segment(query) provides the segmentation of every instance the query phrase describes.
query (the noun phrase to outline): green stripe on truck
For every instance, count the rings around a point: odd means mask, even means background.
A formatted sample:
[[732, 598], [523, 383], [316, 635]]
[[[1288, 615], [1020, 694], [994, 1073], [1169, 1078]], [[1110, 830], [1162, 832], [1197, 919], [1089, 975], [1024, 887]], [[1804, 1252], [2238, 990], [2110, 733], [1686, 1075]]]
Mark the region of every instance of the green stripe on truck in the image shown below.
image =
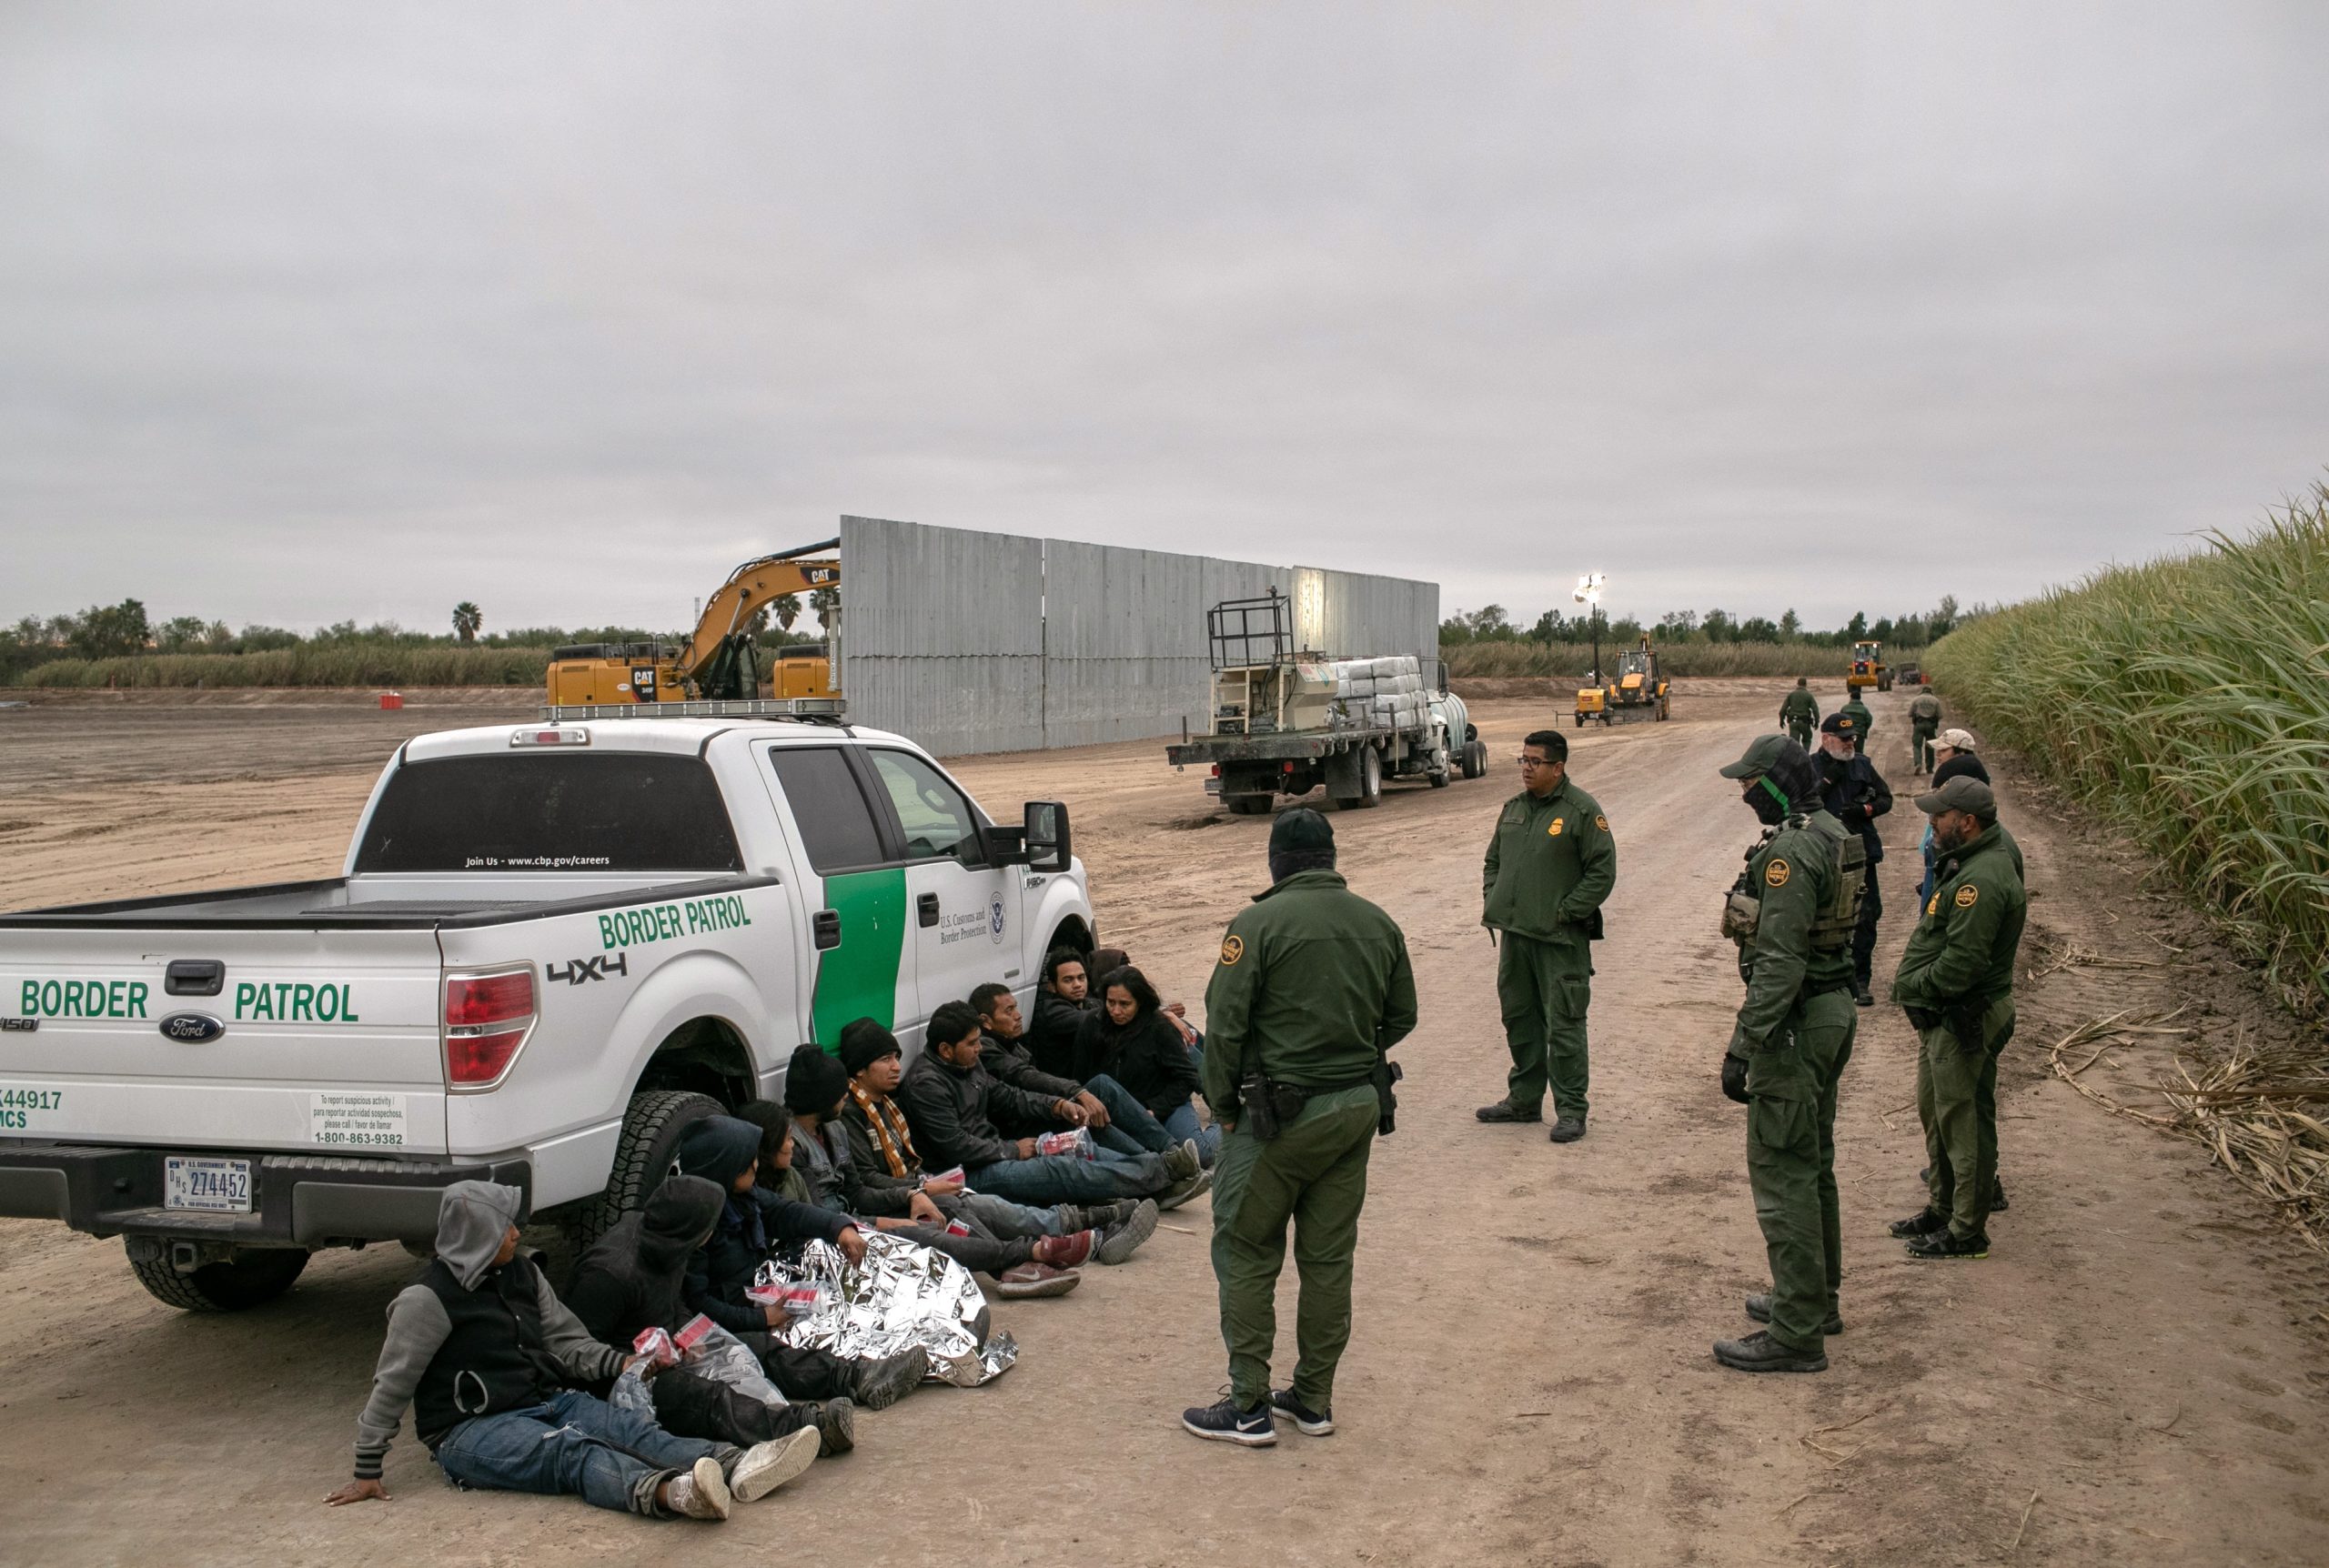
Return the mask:
[[871, 1017], [885, 1028], [894, 1028], [896, 989], [903, 944], [907, 938], [905, 871], [901, 868], [825, 877], [823, 883], [825, 906], [838, 912], [841, 921], [842, 945], [821, 953], [812, 1000], [812, 1038], [832, 1052], [843, 1025], [860, 1017]]

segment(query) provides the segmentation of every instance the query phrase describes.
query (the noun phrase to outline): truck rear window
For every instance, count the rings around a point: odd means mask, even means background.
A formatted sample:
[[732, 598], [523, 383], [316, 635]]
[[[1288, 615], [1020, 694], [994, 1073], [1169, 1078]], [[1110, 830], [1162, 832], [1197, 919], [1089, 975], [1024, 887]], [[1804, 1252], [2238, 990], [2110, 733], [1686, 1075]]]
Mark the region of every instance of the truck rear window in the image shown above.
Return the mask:
[[411, 762], [393, 774], [367, 828], [355, 864], [356, 872], [533, 871], [631, 872], [636, 871], [736, 872], [742, 867], [727, 809], [708, 765], [699, 757], [632, 753], [474, 756]]

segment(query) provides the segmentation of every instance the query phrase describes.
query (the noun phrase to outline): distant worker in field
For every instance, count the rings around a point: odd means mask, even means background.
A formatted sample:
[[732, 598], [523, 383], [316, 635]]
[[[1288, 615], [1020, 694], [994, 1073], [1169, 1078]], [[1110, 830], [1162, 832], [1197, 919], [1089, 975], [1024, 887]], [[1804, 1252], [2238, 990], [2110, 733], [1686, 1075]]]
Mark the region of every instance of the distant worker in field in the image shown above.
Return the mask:
[[1769, 1329], [1713, 1344], [1718, 1362], [1745, 1372], [1825, 1371], [1824, 1335], [1840, 1333], [1840, 1228], [1833, 1136], [1840, 1076], [1851, 1054], [1857, 1026], [1851, 951], [1863, 887], [1861, 839], [1821, 808], [1819, 777], [1810, 757], [1785, 736], [1760, 737], [1721, 775], [1743, 782], [1743, 798], [1766, 827], [1723, 912], [1722, 933], [1738, 943], [1739, 972], [1747, 989], [1720, 1070], [1724, 1094], [1748, 1105], [1747, 1164], [1756, 1212], [1766, 1241], [1771, 1289], [1747, 1297], [1744, 1311]]
[[1854, 727], [1850, 733], [1853, 749], [1862, 755], [1867, 752], [1872, 729], [1872, 714], [1861, 699], [1858, 689], [1848, 688], [1847, 700], [1838, 711], [1853, 720]]
[[1602, 935], [1601, 906], [1614, 888], [1616, 854], [1608, 823], [1597, 802], [1566, 776], [1567, 740], [1559, 731], [1548, 729], [1527, 735], [1518, 760], [1524, 789], [1505, 804], [1485, 854], [1483, 924], [1498, 936], [1497, 989], [1511, 1060], [1507, 1097], [1475, 1112], [1481, 1122], [1538, 1122], [1548, 1087], [1556, 1112], [1549, 1141], [1564, 1144], [1585, 1135], [1588, 1111], [1588, 1014], [1592, 970], [1589, 943]]
[[1864, 1007], [1875, 1004], [1871, 988], [1873, 950], [1882, 907], [1877, 868], [1883, 857], [1883, 845], [1874, 819], [1890, 812], [1893, 800], [1888, 786], [1870, 761], [1858, 750], [1858, 727], [1847, 710], [1840, 710], [1822, 722], [1820, 751], [1814, 759], [1821, 779], [1824, 809], [1846, 827], [1861, 834], [1865, 851], [1864, 889], [1858, 914], [1858, 930], [1851, 948], [1858, 1004]]
[[[1297, 808], [1277, 817], [1267, 847], [1271, 886], [1230, 922], [1205, 999], [1209, 1032], [1201, 1090], [1225, 1133], [1215, 1171], [1211, 1254], [1231, 1382], [1226, 1399], [1183, 1412], [1184, 1429], [1199, 1437], [1255, 1447], [1275, 1444], [1277, 1412], [1311, 1437], [1331, 1434], [1334, 1378], [1350, 1334], [1355, 1254], [1372, 1140], [1392, 1131], [1394, 1068], [1386, 1055], [1417, 1022], [1417, 1000], [1404, 934], [1386, 912], [1352, 892], [1336, 869], [1333, 827], [1316, 811]], [[1272, 1389], [1270, 1362], [1275, 1333], [1275, 1298], [1290, 1223], [1299, 1284], [1296, 1365], [1289, 1387]]]
[[1817, 699], [1810, 692], [1807, 678], [1799, 677], [1794, 689], [1788, 694], [1779, 710], [1780, 720], [1792, 739], [1808, 752], [1814, 744], [1814, 732], [1820, 718]]
[[1934, 765], [1935, 742], [1943, 717], [1943, 708], [1939, 699], [1928, 689], [1921, 689], [1908, 707], [1911, 730], [1912, 770], [1920, 776], [1931, 773]]
[[1909, 941], [1893, 982], [1892, 996], [1919, 1032], [1918, 1106], [1930, 1160], [1928, 1204], [1917, 1214], [1890, 1227], [1913, 1258], [1981, 1259], [1988, 1254], [1987, 1219], [1994, 1205], [1997, 1152], [1996, 1059], [2014, 1032], [2013, 967], [2027, 913], [2026, 893], [2014, 854], [1998, 822], [1994, 793], [1980, 780], [1957, 776], [1914, 802], [1931, 819], [1938, 854], [1937, 884]]

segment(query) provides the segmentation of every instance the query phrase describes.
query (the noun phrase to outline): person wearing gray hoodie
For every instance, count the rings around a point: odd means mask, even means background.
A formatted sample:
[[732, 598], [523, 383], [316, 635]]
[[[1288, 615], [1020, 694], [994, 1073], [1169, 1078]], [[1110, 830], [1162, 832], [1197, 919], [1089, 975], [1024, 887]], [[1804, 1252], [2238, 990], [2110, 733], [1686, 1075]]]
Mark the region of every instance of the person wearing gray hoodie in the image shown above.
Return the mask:
[[440, 1200], [435, 1261], [390, 1303], [387, 1335], [358, 1432], [354, 1478], [326, 1498], [333, 1505], [389, 1497], [383, 1480], [384, 1458], [409, 1406], [418, 1435], [449, 1479], [467, 1488], [580, 1495], [594, 1505], [650, 1515], [726, 1519], [732, 1501], [752, 1501], [801, 1473], [817, 1454], [818, 1433], [812, 1426], [749, 1449], [671, 1435], [648, 1418], [565, 1385], [611, 1380], [636, 1359], [597, 1341], [560, 1301], [533, 1262], [517, 1253], [525, 1194], [517, 1187], [466, 1180], [447, 1187]]

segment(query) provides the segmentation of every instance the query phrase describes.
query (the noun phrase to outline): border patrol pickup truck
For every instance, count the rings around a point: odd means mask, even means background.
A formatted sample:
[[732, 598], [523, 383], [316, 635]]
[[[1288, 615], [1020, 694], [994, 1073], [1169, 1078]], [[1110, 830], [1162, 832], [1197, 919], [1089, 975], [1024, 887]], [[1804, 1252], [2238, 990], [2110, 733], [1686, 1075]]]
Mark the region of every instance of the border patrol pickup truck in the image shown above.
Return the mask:
[[1017, 827], [999, 829], [927, 753], [898, 736], [832, 722], [770, 718], [762, 702], [740, 720], [660, 716], [449, 730], [409, 740], [375, 785], [338, 879], [0, 914], [0, 1215], [53, 1219], [97, 1236], [123, 1235], [131, 1268], [156, 1298], [186, 1309], [238, 1310], [287, 1290], [314, 1249], [432, 1238], [439, 1188], [473, 1176], [526, 1188], [534, 1213], [594, 1237], [663, 1179], [685, 1124], [778, 1089], [791, 1050], [869, 1014], [895, 1030], [911, 1052], [932, 1010], [992, 980], [1030, 993], [1047, 949], [1094, 945], [1093, 912], [1063, 804], [1029, 802]]

